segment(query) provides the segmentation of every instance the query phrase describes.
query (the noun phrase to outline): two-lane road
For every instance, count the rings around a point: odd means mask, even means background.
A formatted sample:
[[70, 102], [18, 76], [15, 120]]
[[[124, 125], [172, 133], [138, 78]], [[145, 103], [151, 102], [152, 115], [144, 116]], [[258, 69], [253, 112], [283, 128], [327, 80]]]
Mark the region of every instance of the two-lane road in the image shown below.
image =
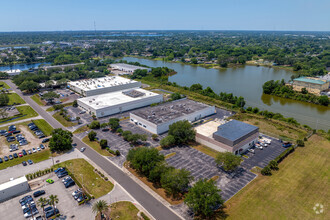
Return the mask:
[[[75, 136], [73, 136], [73, 140], [78, 146], [82, 147], [86, 147], [84, 154], [106, 172], [119, 184], [151, 214], [155, 219], [163, 220], [169, 220], [180, 219], [180, 217], [171, 210], [156, 199], [148, 192], [128, 176], [119, 168], [102, 156], [88, 146]], [[21, 91], [9, 80], [6, 80], [6, 83], [19, 95], [40, 115], [54, 128], [58, 128], [67, 129], [55, 119], [47, 112], [44, 110], [28, 96], [23, 95]]]

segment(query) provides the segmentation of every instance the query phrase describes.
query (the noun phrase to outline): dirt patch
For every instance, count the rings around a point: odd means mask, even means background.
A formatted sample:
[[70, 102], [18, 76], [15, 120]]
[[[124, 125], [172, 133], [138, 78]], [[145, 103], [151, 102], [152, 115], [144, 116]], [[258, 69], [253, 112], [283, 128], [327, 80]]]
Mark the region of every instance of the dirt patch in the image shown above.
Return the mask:
[[5, 156], [13, 153], [17, 153], [22, 151], [23, 149], [27, 150], [29, 149], [38, 147], [41, 143], [42, 139], [40, 139], [33, 134], [28, 128], [27, 126], [22, 125], [18, 125], [17, 128], [18, 131], [19, 129], [28, 142], [28, 144], [23, 146], [19, 146], [19, 150], [14, 152], [10, 152], [10, 147], [9, 149], [10, 144], [18, 144], [18, 142], [17, 141], [8, 143], [5, 136], [0, 136], [0, 156]]

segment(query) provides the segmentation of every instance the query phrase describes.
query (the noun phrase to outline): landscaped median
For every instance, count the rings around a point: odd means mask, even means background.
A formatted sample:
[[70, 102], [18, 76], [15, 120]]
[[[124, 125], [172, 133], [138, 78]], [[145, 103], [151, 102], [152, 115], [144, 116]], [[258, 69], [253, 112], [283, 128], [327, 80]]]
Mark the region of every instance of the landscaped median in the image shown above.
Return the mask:
[[31, 160], [35, 163], [36, 163], [49, 159], [51, 155], [51, 153], [49, 149], [45, 149], [47, 150], [43, 150], [40, 152], [35, 153], [31, 154], [21, 157], [15, 158], [6, 162], [1, 163], [0, 166], [0, 170], [4, 169], [8, 167], [14, 166], [20, 164], [24, 161]]
[[0, 89], [4, 89], [2, 88], [7, 89], [9, 89], [11, 87], [9, 86], [5, 83], [6, 82], [0, 81]]
[[37, 103], [37, 104], [41, 106], [45, 106], [46, 105], [45, 101], [41, 100], [40, 96], [37, 94], [33, 94], [35, 95], [31, 96], [31, 99]]
[[99, 143], [100, 142], [94, 141], [90, 141], [88, 137], [88, 136], [85, 137], [81, 140], [100, 154], [104, 156], [113, 156], [112, 154], [105, 149], [102, 149]]
[[66, 168], [74, 179], [80, 183], [76, 183], [84, 188], [87, 192], [89, 194], [95, 198], [98, 198], [108, 193], [113, 189], [114, 185], [108, 180], [97, 173], [92, 165], [88, 163], [85, 159], [72, 159], [74, 160], [69, 160], [55, 165], [53, 168], [54, 169], [61, 167], [66, 167]]
[[76, 125], [79, 123], [75, 122], [68, 121], [63, 117], [64, 116], [59, 113], [61, 112], [55, 112], [57, 113], [53, 114], [53, 117], [64, 126], [67, 127], [71, 127]]
[[9, 93], [7, 94], [9, 99], [8, 105], [18, 105], [27, 103], [18, 95], [19, 94], [14, 93]]

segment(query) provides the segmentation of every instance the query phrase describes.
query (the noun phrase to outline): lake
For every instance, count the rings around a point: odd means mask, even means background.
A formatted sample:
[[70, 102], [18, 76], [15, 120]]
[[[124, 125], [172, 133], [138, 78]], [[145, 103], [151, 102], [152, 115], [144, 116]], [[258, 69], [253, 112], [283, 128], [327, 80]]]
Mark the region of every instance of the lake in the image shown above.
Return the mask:
[[276, 113], [280, 113], [286, 117], [294, 117], [299, 123], [308, 125], [313, 128], [326, 130], [330, 129], [330, 108], [324, 106], [303, 102], [277, 97], [263, 94], [262, 89], [263, 83], [270, 80], [279, 80], [284, 79], [288, 81], [293, 73], [290, 71], [284, 69], [252, 66], [247, 65], [240, 67], [221, 69], [211, 69], [178, 63], [153, 60], [130, 57], [126, 57], [123, 59], [132, 62], [137, 62], [152, 67], [167, 67], [175, 70], [177, 74], [169, 77], [169, 82], [175, 82], [181, 86], [190, 86], [193, 84], [200, 83], [205, 89], [208, 85], [217, 93], [223, 92], [232, 93], [237, 96], [243, 96], [247, 102], [246, 106], [258, 107], [261, 110], [268, 110]]

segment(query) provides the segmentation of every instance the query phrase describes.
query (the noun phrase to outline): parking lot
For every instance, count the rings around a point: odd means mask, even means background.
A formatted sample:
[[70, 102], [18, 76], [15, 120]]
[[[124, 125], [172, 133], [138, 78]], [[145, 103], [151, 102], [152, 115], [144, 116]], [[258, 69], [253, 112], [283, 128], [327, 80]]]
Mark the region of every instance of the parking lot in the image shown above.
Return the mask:
[[[48, 198], [50, 194], [57, 195], [59, 202], [56, 207], [60, 212], [64, 219], [72, 218], [70, 216], [75, 216], [71, 219], [93, 219], [94, 215], [92, 212], [90, 204], [87, 204], [79, 206], [76, 200], [72, 196], [72, 192], [79, 187], [75, 186], [66, 189], [59, 179], [52, 173], [42, 177], [42, 183], [39, 188], [22, 195], [1, 203], [0, 208], [0, 219], [16, 219], [14, 220], [25, 219], [23, 213], [19, 200], [27, 195], [32, 195], [36, 191], [41, 190], [45, 190], [46, 194], [34, 199], [35, 203], [40, 197]], [[51, 178], [55, 181], [53, 184], [49, 184], [44, 181], [49, 178]], [[42, 214], [42, 209], [37, 206], [39, 212], [38, 216]]]

